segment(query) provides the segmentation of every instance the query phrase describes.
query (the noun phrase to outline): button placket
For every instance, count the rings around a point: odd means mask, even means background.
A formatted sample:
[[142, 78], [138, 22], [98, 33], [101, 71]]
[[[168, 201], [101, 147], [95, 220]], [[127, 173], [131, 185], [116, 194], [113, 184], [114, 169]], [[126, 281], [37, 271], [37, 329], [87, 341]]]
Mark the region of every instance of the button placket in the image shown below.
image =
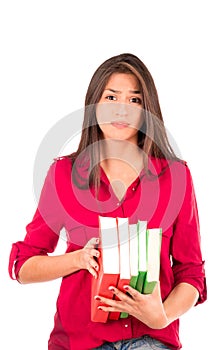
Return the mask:
[[128, 338], [126, 337], [132, 338], [133, 334], [132, 335], [131, 319], [129, 318], [125, 319], [123, 319], [122, 325], [124, 337]]

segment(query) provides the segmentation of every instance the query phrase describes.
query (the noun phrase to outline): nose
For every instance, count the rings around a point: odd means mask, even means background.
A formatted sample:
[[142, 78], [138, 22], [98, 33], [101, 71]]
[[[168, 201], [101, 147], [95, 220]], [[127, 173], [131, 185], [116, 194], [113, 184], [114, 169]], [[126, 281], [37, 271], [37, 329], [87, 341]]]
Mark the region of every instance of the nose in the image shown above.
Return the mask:
[[128, 114], [128, 104], [124, 103], [120, 103], [116, 104], [116, 115], [119, 116], [127, 116]]

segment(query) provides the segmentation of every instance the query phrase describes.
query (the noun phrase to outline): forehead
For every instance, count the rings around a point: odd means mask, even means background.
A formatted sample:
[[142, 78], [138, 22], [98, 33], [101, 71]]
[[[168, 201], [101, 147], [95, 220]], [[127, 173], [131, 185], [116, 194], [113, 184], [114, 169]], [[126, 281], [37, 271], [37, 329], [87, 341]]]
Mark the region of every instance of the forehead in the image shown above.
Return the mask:
[[106, 84], [106, 88], [110, 87], [111, 88], [115, 88], [119, 86], [124, 88], [122, 89], [139, 89], [139, 82], [135, 75], [130, 73], [113, 73], [108, 80]]

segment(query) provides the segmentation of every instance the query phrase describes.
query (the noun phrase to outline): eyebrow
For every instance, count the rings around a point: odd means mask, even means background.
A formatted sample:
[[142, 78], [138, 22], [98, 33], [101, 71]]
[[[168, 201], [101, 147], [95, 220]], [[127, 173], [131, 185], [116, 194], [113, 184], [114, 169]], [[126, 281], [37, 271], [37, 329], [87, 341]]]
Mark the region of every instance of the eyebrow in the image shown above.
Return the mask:
[[[106, 90], [111, 92], [120, 94], [121, 92], [122, 91], [111, 89], [112, 88], [107, 88], [106, 87], [105, 92]], [[140, 94], [142, 93], [138, 90], [129, 90], [130, 93], [136, 94]]]

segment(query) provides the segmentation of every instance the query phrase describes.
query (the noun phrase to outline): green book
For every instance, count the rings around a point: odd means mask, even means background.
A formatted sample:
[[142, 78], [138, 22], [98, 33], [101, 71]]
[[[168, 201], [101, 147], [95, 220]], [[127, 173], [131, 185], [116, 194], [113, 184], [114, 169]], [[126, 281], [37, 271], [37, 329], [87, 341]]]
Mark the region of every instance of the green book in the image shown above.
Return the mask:
[[146, 237], [147, 225], [147, 221], [143, 221], [139, 220], [137, 224], [138, 240], [138, 275], [137, 282], [135, 288], [137, 290], [141, 293], [143, 293], [143, 289], [145, 281], [147, 268], [147, 260]]
[[144, 294], [151, 294], [153, 291], [156, 285], [159, 280], [160, 270], [160, 253], [161, 247], [162, 233], [162, 229], [160, 228], [153, 228], [151, 229], [147, 229], [146, 239], [147, 253], [146, 251], [147, 259], [147, 273], [144, 282], [144, 284], [142, 292]]

